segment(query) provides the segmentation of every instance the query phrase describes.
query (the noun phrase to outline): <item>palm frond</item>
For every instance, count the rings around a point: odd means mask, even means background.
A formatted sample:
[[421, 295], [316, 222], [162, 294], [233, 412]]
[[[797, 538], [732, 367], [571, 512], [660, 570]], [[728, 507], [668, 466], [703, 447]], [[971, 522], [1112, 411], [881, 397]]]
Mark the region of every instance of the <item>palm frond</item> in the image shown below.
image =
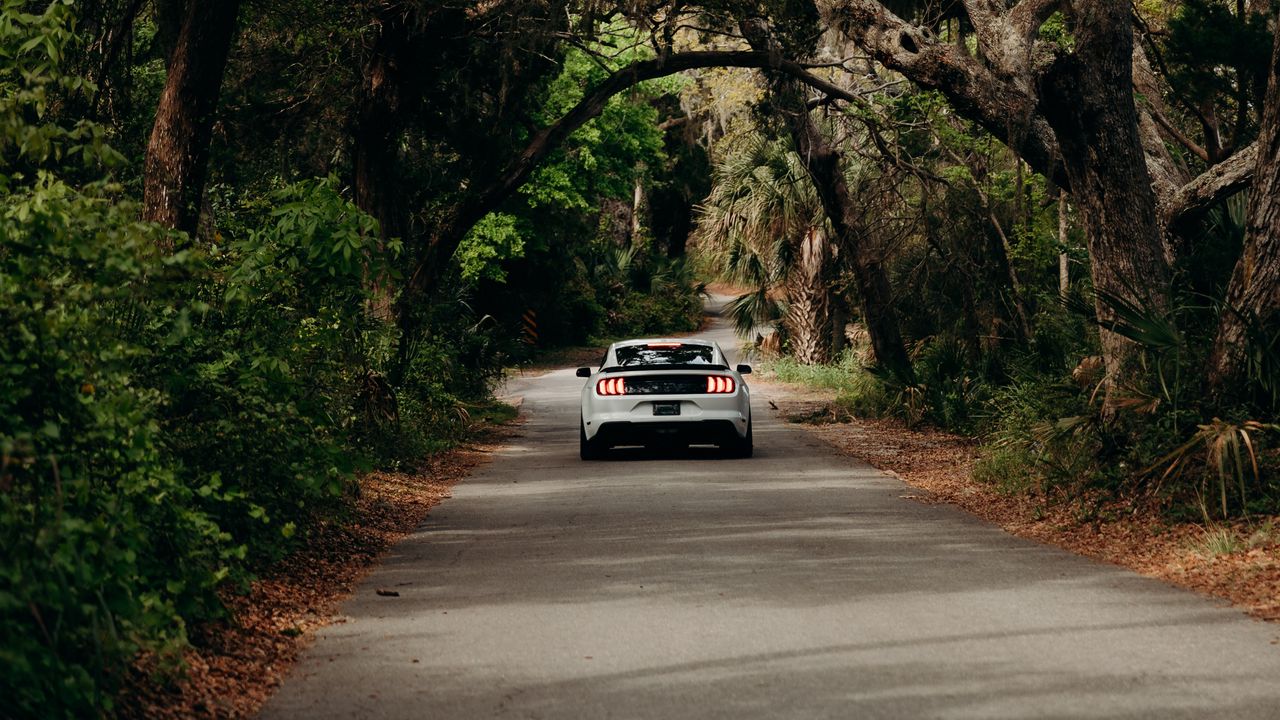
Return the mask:
[[737, 296], [727, 304], [726, 309], [733, 323], [735, 331], [740, 337], [749, 338], [758, 326], [769, 325], [782, 315], [781, 310], [776, 302], [770, 298], [767, 292], [763, 289]]

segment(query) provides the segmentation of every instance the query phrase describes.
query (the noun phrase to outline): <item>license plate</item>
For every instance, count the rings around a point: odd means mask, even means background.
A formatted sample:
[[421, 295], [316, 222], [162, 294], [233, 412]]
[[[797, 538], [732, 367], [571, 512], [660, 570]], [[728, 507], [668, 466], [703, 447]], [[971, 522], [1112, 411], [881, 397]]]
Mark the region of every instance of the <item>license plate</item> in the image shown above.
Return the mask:
[[675, 416], [680, 415], [680, 402], [655, 402], [653, 405], [653, 415], [658, 416]]

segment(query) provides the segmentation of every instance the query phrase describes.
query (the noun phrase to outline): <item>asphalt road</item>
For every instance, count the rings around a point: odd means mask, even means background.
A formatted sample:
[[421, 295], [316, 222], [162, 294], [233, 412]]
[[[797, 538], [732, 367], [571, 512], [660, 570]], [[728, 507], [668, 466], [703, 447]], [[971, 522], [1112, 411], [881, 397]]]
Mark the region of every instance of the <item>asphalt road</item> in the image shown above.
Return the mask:
[[[267, 718], [1131, 718], [1280, 718], [1280, 627], [1261, 623], [1212, 600], [1112, 567], [1009, 536], [953, 508], [918, 504], [900, 481], [833, 453], [804, 432], [775, 420], [761, 396], [754, 397], [756, 457], [739, 461], [696, 451], [678, 458], [626, 453], [611, 461], [584, 463], [577, 458], [578, 380], [570, 369], [512, 383], [508, 391], [524, 396], [526, 431], [458, 487], [416, 534], [395, 547], [344, 608], [350, 620], [324, 630], [262, 714]], [[728, 349], [733, 339], [719, 324], [710, 332]], [[379, 597], [375, 588], [394, 588], [400, 597]]]

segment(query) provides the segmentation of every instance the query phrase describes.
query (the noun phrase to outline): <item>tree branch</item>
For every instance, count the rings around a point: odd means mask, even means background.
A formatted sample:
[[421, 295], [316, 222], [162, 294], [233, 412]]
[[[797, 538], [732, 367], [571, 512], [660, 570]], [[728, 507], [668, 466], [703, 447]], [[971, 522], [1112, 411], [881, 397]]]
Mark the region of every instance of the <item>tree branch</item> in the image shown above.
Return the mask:
[[1037, 101], [1026, 89], [1000, 78], [990, 69], [949, 43], [943, 43], [901, 19], [875, 0], [840, 0], [830, 10], [833, 23], [881, 64], [902, 74], [920, 86], [941, 91], [957, 112], [978, 124], [1008, 145], [1036, 171], [1050, 178], [1061, 187], [1070, 187], [1060, 160], [1056, 136], [1046, 120], [1036, 111]]
[[1029, 41], [1034, 38], [1042, 24], [1060, 7], [1062, 0], [1021, 0], [1008, 13], [1008, 20], [1012, 27], [1024, 38]]
[[1174, 125], [1158, 107], [1149, 106], [1150, 113], [1155, 122], [1172, 138], [1193, 154], [1206, 163], [1210, 160], [1208, 152]]
[[1177, 235], [1217, 203], [1249, 186], [1255, 173], [1258, 148], [1255, 142], [1238, 151], [1224, 161], [1213, 166], [1178, 190], [1162, 208], [1163, 225], [1171, 232]]
[[410, 303], [433, 285], [442, 264], [450, 258], [469, 230], [487, 214], [497, 208], [521, 186], [544, 159], [557, 148], [575, 131], [602, 112], [610, 98], [642, 82], [689, 70], [713, 67], [738, 67], [776, 70], [833, 97], [852, 102], [860, 102], [861, 98], [838, 86], [813, 75], [798, 63], [767, 52], [741, 51], [689, 51], [647, 60], [636, 61], [616, 71], [587, 93], [577, 105], [553, 124], [535, 133], [523, 150], [486, 186], [468, 194], [468, 199], [456, 208], [422, 250], [406, 286], [404, 300]]

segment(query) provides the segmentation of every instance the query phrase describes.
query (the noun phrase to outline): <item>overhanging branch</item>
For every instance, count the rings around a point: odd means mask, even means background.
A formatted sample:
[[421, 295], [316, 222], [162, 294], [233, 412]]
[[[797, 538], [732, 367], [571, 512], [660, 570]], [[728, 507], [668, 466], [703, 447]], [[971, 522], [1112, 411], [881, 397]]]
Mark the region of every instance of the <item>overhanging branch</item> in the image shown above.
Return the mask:
[[[903, 20], [875, 0], [839, 0], [829, 10], [832, 23], [882, 65], [903, 75], [918, 85], [941, 92], [959, 114], [975, 122], [1004, 142], [1036, 171], [1050, 178], [1060, 187], [1070, 187], [1060, 160], [1056, 135], [1043, 116], [1037, 112], [1037, 99], [1029, 95], [1027, 89], [1006, 81], [991, 70], [950, 43], [943, 42]], [[1027, 6], [1027, 13], [1043, 12], [1047, 5]]]
[[689, 70], [716, 67], [768, 68], [785, 74], [830, 96], [851, 102], [861, 102], [859, 97], [808, 72], [804, 66], [771, 53], [748, 51], [690, 51], [634, 62], [614, 72], [589, 92], [567, 113], [553, 124], [537, 132], [519, 154], [488, 184], [470, 195], [441, 226], [431, 241], [425, 244], [406, 286], [405, 300], [410, 302], [433, 284], [441, 264], [449, 259], [469, 230], [487, 214], [497, 208], [525, 182], [542, 161], [574, 132], [603, 111], [610, 98], [640, 83]]

